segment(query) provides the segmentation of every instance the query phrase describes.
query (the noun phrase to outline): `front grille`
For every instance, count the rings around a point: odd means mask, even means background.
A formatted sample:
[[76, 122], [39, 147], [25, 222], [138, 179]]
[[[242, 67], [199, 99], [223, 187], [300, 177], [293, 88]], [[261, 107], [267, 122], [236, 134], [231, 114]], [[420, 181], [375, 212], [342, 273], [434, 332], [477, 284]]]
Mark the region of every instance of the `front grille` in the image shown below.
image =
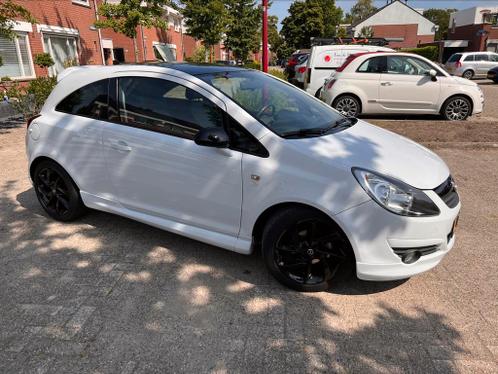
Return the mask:
[[456, 188], [456, 184], [450, 174], [447, 180], [433, 190], [438, 194], [438, 195], [446, 204], [448, 207], [453, 208], [457, 206], [459, 202], [459, 196]]
[[409, 264], [414, 262], [418, 260], [422, 256], [428, 255], [435, 252], [439, 250], [439, 245], [431, 245], [429, 246], [415, 247], [393, 248], [394, 253], [400, 257], [403, 262]]

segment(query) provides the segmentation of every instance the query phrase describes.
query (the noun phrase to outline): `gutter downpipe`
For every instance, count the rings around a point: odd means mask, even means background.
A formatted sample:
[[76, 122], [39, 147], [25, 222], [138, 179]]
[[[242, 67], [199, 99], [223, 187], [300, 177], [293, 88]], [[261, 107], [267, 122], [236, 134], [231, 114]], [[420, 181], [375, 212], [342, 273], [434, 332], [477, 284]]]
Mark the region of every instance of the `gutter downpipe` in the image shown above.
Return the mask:
[[[98, 35], [100, 48], [102, 63], [102, 65], [106, 65], [106, 62], [104, 58], [104, 53], [102, 44], [102, 40], [101, 29], [99, 28], [96, 30], [98, 31]], [[97, 9], [97, 5], [96, 0], [93, 0], [94, 7], [95, 17], [98, 22], [99, 18], [99, 17]]]

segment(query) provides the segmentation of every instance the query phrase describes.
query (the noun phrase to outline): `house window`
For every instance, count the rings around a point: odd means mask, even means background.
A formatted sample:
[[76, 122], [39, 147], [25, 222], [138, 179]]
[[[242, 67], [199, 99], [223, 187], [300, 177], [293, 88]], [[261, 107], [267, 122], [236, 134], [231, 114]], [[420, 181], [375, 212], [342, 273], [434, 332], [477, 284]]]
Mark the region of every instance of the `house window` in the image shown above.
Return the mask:
[[90, 6], [89, 0], [72, 0], [72, 3], [79, 5]]
[[55, 64], [49, 69], [49, 73], [52, 77], [63, 71], [66, 67], [76, 65], [78, 64], [77, 46], [75, 37], [58, 35], [44, 34], [43, 39], [45, 51], [50, 54]]
[[157, 42], [153, 44], [153, 48], [156, 59], [160, 61], [169, 62], [173, 62], [177, 60], [176, 51], [176, 45], [172, 44], [157, 43]]
[[28, 37], [26, 33], [18, 33], [16, 38], [12, 40], [6, 38], [0, 37], [0, 57], [1, 55], [3, 64], [0, 68], [0, 77], [8, 76], [13, 79], [34, 78], [34, 71], [30, 51]]

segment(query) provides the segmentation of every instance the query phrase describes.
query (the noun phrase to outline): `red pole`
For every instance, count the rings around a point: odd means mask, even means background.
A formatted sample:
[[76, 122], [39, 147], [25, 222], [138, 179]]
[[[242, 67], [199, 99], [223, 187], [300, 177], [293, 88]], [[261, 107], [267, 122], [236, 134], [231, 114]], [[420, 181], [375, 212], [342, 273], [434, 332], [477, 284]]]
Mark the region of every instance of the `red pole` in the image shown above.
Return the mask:
[[262, 37], [262, 64], [263, 70], [264, 72], [268, 72], [268, 0], [263, 0], [263, 14]]

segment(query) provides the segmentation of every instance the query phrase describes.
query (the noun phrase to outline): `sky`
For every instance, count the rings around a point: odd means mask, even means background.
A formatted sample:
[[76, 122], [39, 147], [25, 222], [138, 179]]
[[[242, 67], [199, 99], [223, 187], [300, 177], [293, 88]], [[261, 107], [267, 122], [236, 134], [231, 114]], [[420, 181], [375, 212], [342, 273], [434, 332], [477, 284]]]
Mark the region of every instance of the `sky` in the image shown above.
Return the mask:
[[[498, 0], [408, 0], [408, 5], [414, 8], [422, 8], [426, 9], [431, 8], [450, 8], [463, 9], [475, 6], [498, 6]], [[287, 11], [290, 5], [294, 1], [286, 0], [272, 0], [272, 5], [269, 10], [269, 14], [278, 16], [280, 22], [288, 15]], [[351, 6], [355, 4], [357, 0], [336, 0], [336, 5], [342, 8], [346, 12], [350, 10]], [[379, 0], [374, 2], [377, 7], [381, 7], [386, 4], [386, 0]]]

